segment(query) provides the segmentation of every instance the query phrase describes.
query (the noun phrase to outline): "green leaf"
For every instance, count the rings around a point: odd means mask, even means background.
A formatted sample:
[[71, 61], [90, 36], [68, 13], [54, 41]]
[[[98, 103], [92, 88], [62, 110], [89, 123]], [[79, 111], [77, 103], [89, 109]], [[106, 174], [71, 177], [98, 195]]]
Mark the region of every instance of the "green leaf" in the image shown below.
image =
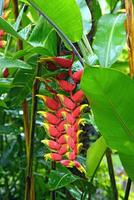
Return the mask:
[[20, 38], [19, 34], [17, 32], [13, 26], [12, 26], [5, 20], [1, 17], [0, 18], [0, 28], [4, 30], [6, 32], [17, 38]]
[[31, 93], [33, 81], [35, 75], [34, 74], [34, 69], [31, 70], [19, 69], [17, 73], [16, 72], [15, 77], [11, 85], [12, 88], [10, 90], [7, 95], [6, 102], [9, 108], [10, 106], [11, 108], [19, 106], [27, 96], [30, 92]]
[[29, 42], [32, 46], [37, 47], [43, 47], [47, 49], [51, 53], [49, 54], [56, 55], [57, 48], [57, 44], [56, 33], [54, 30], [42, 16], [41, 16], [38, 21], [36, 26], [34, 28], [29, 38]]
[[87, 35], [91, 29], [92, 23], [91, 14], [89, 9], [85, 0], [77, 0], [78, 5], [79, 5], [82, 17], [83, 25], [83, 31], [85, 35]]
[[[134, 156], [134, 120], [133, 116], [134, 110], [134, 93], [132, 92], [134, 88], [134, 81], [124, 74], [118, 71], [112, 69], [102, 68], [86, 68], [82, 80], [81, 86], [89, 100], [94, 114], [96, 124], [104, 138], [108, 146], [118, 151], [120, 155], [125, 155], [122, 157], [129, 157]], [[133, 180], [132, 172], [133, 167], [134, 169], [134, 163], [131, 159], [130, 165], [126, 170]], [[125, 159], [122, 163], [128, 163]]]
[[126, 17], [125, 14], [117, 14], [119, 15], [112, 14], [108, 14], [110, 15], [105, 15], [101, 17], [98, 23], [97, 30], [93, 44], [93, 48], [95, 52], [98, 57], [100, 64], [103, 67], [110, 67], [117, 59], [120, 54], [121, 53], [126, 41], [126, 34], [124, 25], [124, 21]]
[[96, 142], [92, 144], [90, 148], [88, 149], [87, 154], [86, 162], [87, 176], [90, 178], [92, 178], [94, 175], [102, 159], [107, 147], [106, 143], [103, 137], [100, 137], [100, 138], [96, 140]]
[[134, 93], [132, 92], [134, 87], [134, 81], [127, 76], [120, 72], [112, 69], [102, 68], [87, 68], [86, 66], [84, 73], [82, 81], [81, 86], [89, 100], [94, 113], [95, 121], [100, 131], [104, 137], [107, 143], [111, 148], [116, 149], [121, 152], [125, 152], [127, 147], [128, 153], [134, 150], [134, 122], [133, 124], [134, 118], [133, 119], [134, 105], [133, 103], [134, 99]]
[[52, 169], [49, 177], [49, 181], [48, 184], [50, 188], [50, 190], [56, 190], [60, 188], [64, 187], [75, 181], [79, 179], [79, 178], [73, 175], [69, 172], [67, 173], [66, 171], [66, 173], [58, 171], [53, 170]]
[[119, 156], [123, 165], [125, 169], [125, 170], [129, 176], [129, 178], [130, 176], [133, 181], [134, 181], [134, 158], [133, 160], [134, 156], [134, 152], [133, 154], [129, 154], [129, 155], [124, 153], [120, 153]]
[[75, 42], [79, 41], [82, 36], [82, 18], [80, 12], [80, 10], [75, 0], [67, 0], [69, 1], [63, 0], [44, 0], [46, 1], [42, 0], [38, 1], [39, 0], [29, 0], [29, 2], [33, 2], [39, 9], [42, 12], [50, 19], [51, 19], [60, 30], [73, 42]]
[[20, 68], [27, 69], [31, 69], [31, 66], [25, 62], [20, 60], [14, 59], [7, 57], [0, 57], [0, 66], [1, 70], [5, 68]]

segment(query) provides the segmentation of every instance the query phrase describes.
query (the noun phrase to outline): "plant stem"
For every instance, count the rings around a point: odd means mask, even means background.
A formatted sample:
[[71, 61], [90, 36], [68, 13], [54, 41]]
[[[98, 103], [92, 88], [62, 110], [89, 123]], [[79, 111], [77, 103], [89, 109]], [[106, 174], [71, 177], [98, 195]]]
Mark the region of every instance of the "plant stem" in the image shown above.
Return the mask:
[[112, 160], [111, 154], [111, 150], [109, 149], [107, 149], [106, 154], [107, 161], [108, 165], [109, 174], [111, 182], [111, 188], [112, 186], [114, 200], [118, 200], [118, 191], [117, 190], [115, 178], [113, 165]]
[[[34, 200], [32, 199], [31, 198], [31, 193], [33, 176], [32, 173], [33, 158], [33, 154], [34, 140], [35, 130], [36, 124], [36, 120], [37, 104], [37, 99], [36, 94], [38, 93], [39, 85], [39, 81], [40, 80], [36, 79], [33, 85], [32, 94], [32, 107], [31, 116], [30, 133], [29, 144], [28, 155], [28, 159], [27, 172], [26, 185], [25, 196], [25, 200]], [[38, 77], [40, 73], [40, 64], [38, 64], [36, 74]]]
[[130, 192], [131, 186], [132, 181], [131, 180], [129, 177], [128, 179], [126, 188], [124, 200], [128, 200]]
[[54, 22], [41, 11], [33, 2], [30, 1], [32, 0], [28, 0], [28, 2], [32, 5], [35, 10], [39, 12], [39, 14], [43, 16], [51, 25], [53, 28], [54, 26], [54, 28], [61, 37], [61, 38], [65, 40], [68, 45], [70, 46], [74, 53], [78, 58], [82, 65], [84, 64], [83, 61], [83, 60], [79, 53], [73, 44], [69, 39], [57, 26]]
[[[52, 191], [51, 194], [51, 200], [56, 200], [56, 191]], [[52, 161], [51, 168], [52, 170], [56, 170], [56, 162]]]

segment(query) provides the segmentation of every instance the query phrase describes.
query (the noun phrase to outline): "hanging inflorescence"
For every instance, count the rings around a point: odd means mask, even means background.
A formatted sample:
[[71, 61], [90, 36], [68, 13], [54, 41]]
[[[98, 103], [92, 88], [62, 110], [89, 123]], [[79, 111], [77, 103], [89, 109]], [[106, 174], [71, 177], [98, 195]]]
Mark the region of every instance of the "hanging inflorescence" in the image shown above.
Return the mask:
[[[80, 171], [85, 173], [85, 169], [76, 159], [82, 145], [79, 141], [79, 136], [84, 132], [80, 128], [80, 124], [85, 124], [85, 120], [82, 115], [84, 108], [88, 106], [88, 104], [82, 104], [83, 99], [85, 94], [79, 89], [80, 80], [83, 72], [83, 68], [73, 73], [72, 66], [74, 59], [73, 57], [71, 60], [58, 57], [49, 57], [41, 60], [42, 63], [45, 63], [50, 71], [55, 71], [59, 69], [64, 69], [65, 71], [55, 76], [51, 79], [44, 79], [46, 86], [47, 90], [51, 93], [52, 97], [41, 95], [36, 95], [44, 101], [46, 108], [47, 106], [47, 111], [38, 111], [44, 117], [45, 121], [43, 125], [50, 138], [51, 139], [45, 139], [41, 142], [48, 146], [51, 151], [51, 153], [46, 154], [45, 157], [47, 159], [58, 162], [67, 167], [76, 167]], [[56, 90], [50, 86], [55, 82], [59, 85], [58, 86], [59, 90]]]

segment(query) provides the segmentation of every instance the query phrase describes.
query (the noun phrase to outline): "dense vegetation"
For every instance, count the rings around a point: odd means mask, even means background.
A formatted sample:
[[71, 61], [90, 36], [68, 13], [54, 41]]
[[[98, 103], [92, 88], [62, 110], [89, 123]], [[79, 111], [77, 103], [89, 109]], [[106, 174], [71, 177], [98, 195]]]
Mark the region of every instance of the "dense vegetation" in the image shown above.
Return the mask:
[[51, 200], [61, 200], [65, 199], [72, 200], [101, 200], [134, 199], [134, 195], [132, 182], [134, 178], [134, 120], [133, 116], [134, 110], [134, 85], [133, 81], [134, 71], [134, 24], [133, 1], [128, 0], [41, 0], [0, 0], [0, 7], [0, 200], [7, 200]]

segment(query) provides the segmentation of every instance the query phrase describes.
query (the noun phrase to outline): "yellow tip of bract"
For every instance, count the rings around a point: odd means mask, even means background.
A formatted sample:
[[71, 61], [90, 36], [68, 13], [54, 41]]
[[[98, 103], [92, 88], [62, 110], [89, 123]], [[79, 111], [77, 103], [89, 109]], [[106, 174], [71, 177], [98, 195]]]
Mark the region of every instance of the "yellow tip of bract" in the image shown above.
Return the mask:
[[46, 160], [46, 161], [51, 159], [51, 153], [47, 153], [49, 154], [45, 154], [44, 157]]
[[57, 94], [57, 95], [60, 99], [62, 102], [64, 100], [64, 96], [61, 94]]
[[78, 130], [77, 132], [77, 136], [78, 136], [82, 133], [84, 133], [84, 131], [82, 130]]
[[64, 127], [67, 132], [67, 129], [71, 127], [71, 125], [69, 124], [64, 124]]
[[80, 167], [77, 168], [80, 172], [86, 174], [86, 170], [85, 169], [81, 164]]
[[48, 145], [49, 140], [45, 139], [46, 140], [41, 140], [42, 143]]
[[86, 108], [90, 106], [87, 104], [83, 104], [82, 106], [81, 104], [80, 111], [81, 111]]
[[44, 57], [40, 58], [40, 63], [44, 63], [50, 61], [54, 62], [53, 57], [45, 57], [43, 58]]
[[49, 124], [47, 123], [43, 123], [43, 125], [48, 131], [49, 129]]
[[38, 94], [36, 96], [44, 100], [45, 102], [46, 100], [45, 96]]
[[66, 117], [66, 113], [67, 112], [63, 111], [61, 113], [64, 118]]
[[47, 114], [47, 112], [43, 111], [39, 111], [36, 113], [43, 115], [45, 118]]
[[86, 119], [84, 118], [82, 118], [78, 120], [78, 124], [82, 124], [84, 126], [86, 123]]

